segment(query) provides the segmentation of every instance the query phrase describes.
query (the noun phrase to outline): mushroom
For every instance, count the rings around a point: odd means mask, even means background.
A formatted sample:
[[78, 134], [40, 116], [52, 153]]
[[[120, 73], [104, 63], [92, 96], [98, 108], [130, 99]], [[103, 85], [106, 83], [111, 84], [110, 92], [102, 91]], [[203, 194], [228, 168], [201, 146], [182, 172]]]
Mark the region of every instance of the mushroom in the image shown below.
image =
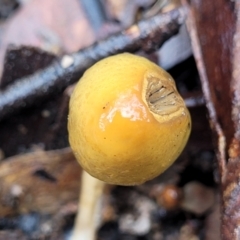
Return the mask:
[[145, 58], [127, 53], [123, 53], [103, 59], [87, 70], [76, 86], [70, 100], [70, 105], [68, 127], [70, 145], [77, 159], [84, 170], [96, 179], [107, 183], [127, 186], [141, 184], [157, 176], [167, 169], [176, 159], [180, 154], [185, 146], [191, 130], [191, 118], [183, 100], [176, 89], [175, 82], [169, 74], [158, 66]]

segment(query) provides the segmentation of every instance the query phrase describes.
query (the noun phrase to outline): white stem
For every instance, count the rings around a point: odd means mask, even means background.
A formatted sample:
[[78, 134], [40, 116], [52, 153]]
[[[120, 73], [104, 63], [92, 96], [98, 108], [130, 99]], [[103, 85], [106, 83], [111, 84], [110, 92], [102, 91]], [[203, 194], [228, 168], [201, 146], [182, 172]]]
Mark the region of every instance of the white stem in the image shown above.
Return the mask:
[[75, 221], [73, 233], [71, 240], [96, 240], [97, 221], [100, 217], [100, 209], [98, 205], [100, 198], [102, 194], [105, 183], [95, 178], [94, 178], [84, 171], [82, 174], [80, 198], [78, 208], [78, 212]]

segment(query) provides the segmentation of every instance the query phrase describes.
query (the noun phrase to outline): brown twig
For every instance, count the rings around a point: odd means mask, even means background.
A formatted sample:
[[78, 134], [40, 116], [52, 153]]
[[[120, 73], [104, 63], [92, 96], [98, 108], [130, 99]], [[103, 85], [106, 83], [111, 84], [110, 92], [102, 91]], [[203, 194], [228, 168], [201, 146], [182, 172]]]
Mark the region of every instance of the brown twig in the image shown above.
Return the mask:
[[122, 32], [103, 41], [98, 42], [91, 46], [73, 54], [64, 56], [56, 61], [46, 68], [37, 72], [29, 77], [23, 78], [17, 81], [2, 91], [0, 91], [0, 120], [21, 109], [29, 106], [50, 96], [54, 93], [61, 91], [70, 84], [77, 81], [85, 70], [97, 61], [108, 56], [123, 52], [134, 52], [140, 49], [146, 52], [149, 52], [158, 49], [165, 41], [178, 32], [179, 28], [184, 21], [186, 16], [186, 7], [181, 7], [167, 13], [155, 16], [147, 20], [144, 20]]

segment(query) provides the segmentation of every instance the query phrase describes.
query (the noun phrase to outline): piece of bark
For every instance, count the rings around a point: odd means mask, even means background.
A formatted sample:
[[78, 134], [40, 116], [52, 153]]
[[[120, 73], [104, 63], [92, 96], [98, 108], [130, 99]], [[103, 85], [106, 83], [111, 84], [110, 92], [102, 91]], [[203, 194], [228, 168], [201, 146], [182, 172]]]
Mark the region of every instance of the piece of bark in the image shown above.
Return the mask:
[[240, 51], [239, 47], [240, 35], [240, 7], [238, 2], [220, 0], [214, 1], [192, 0], [190, 6], [189, 17], [187, 21], [189, 30], [193, 45], [193, 50], [198, 67], [202, 83], [203, 92], [205, 97], [208, 110], [210, 123], [213, 131], [215, 148], [218, 161], [222, 198], [221, 234], [223, 240], [236, 240], [240, 239], [240, 203], [239, 199], [240, 193], [239, 185], [240, 159], [240, 126], [239, 122], [240, 104], [240, 90], [239, 67]]
[[59, 211], [60, 208], [66, 204], [73, 201], [77, 201], [79, 194], [79, 189], [81, 169], [69, 147], [65, 149], [46, 152], [40, 151], [17, 156], [7, 159], [0, 164], [0, 216], [2, 217], [17, 214], [27, 213], [32, 211], [36, 211], [40, 213], [48, 213], [53, 214]]
[[29, 77], [21, 79], [10, 86], [3, 91], [0, 92], [0, 119], [1, 119], [25, 107], [30, 106], [38, 101], [42, 101], [44, 97], [50, 96], [54, 93], [61, 91], [70, 84], [78, 80], [83, 72], [94, 63], [103, 58], [111, 55], [123, 52], [134, 52], [140, 49], [147, 52], [153, 51], [159, 48], [165, 41], [178, 32], [179, 28], [184, 21], [186, 13], [185, 7], [181, 7], [164, 14], [142, 21], [126, 30], [103, 41], [98, 42], [91, 46], [85, 49], [70, 55], [66, 55], [43, 70]]
[[231, 101], [232, 105], [231, 110], [231, 118], [233, 122], [234, 131], [234, 135], [232, 137], [231, 142], [227, 149], [228, 151], [228, 160], [226, 166], [225, 180], [223, 183], [223, 207], [222, 226], [223, 240], [240, 240], [240, 178], [239, 180], [240, 172], [240, 68], [239, 70], [240, 55], [240, 5], [239, 1], [235, 1], [235, 7], [236, 21], [236, 25], [235, 32], [233, 37], [232, 54], [231, 58], [232, 60], [232, 73], [229, 85], [230, 85]]

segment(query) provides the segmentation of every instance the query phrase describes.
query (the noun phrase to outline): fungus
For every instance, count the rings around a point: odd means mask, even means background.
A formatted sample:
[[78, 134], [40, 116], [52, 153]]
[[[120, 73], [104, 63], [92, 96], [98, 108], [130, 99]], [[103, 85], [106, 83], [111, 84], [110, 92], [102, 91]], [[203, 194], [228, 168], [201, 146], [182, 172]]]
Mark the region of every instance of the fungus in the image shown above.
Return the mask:
[[126, 185], [132, 185], [141, 184], [157, 176], [167, 169], [176, 159], [180, 154], [185, 146], [191, 130], [191, 122], [190, 115], [183, 100], [176, 89], [175, 83], [171, 76], [157, 65], [142, 57], [127, 53], [123, 53], [101, 60], [86, 71], [76, 86], [70, 100], [70, 106], [68, 126], [70, 144], [75, 155], [83, 169], [93, 177], [109, 184]]
[[183, 100], [177, 91], [174, 81], [171, 76], [157, 65], [142, 57], [126, 53], [106, 58], [100, 61], [87, 70], [77, 85], [71, 97], [68, 127], [70, 144], [77, 159], [84, 170], [94, 177], [111, 184], [126, 185], [134, 185], [143, 183], [157, 176], [170, 166], [182, 151], [189, 137], [191, 125], [190, 115]]

